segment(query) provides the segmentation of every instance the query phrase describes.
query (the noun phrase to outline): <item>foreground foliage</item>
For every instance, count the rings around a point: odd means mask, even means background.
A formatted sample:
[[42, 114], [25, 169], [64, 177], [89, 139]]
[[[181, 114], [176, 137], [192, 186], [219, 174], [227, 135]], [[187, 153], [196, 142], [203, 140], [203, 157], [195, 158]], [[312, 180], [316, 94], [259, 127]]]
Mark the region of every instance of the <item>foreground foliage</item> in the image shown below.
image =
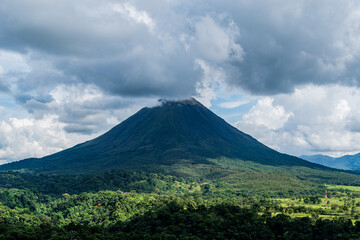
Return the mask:
[[259, 200], [249, 199], [229, 199], [225, 200], [217, 198], [206, 199], [189, 197], [162, 196], [145, 194], [112, 192], [108, 191], [95, 194], [81, 194], [77, 196], [65, 196], [61, 199], [54, 200], [31, 211], [28, 209], [10, 208], [1, 204], [0, 233], [0, 239], [326, 239], [356, 239], [360, 237], [360, 221], [353, 224], [350, 219], [340, 218], [329, 220], [316, 219], [308, 217], [298, 218], [292, 218], [284, 213], [272, 214], [282, 207], [275, 202], [263, 199]]
[[281, 172], [277, 174], [271, 171], [260, 172], [257, 165], [247, 165], [250, 169], [239, 172], [223, 169], [227, 173], [201, 166], [190, 170], [183, 166], [176, 170], [188, 173], [201, 171], [202, 175], [195, 174], [191, 177], [185, 177], [130, 170], [111, 171], [95, 175], [50, 175], [15, 172], [0, 173], [0, 239], [324, 239], [326, 233], [327, 239], [360, 239], [360, 233], [360, 195], [360, 188], [347, 186], [329, 186], [330, 205], [326, 209], [323, 205], [323, 186], [313, 182], [308, 182]]
[[[0, 239], [326, 239], [360, 239], [360, 222], [352, 221], [351, 214], [329, 219], [319, 218], [319, 213], [326, 214], [331, 214], [332, 209], [328, 207], [328, 212], [319, 210], [319, 196], [312, 196], [301, 199], [308, 205], [298, 206], [291, 204], [285, 204], [279, 200], [265, 198], [260, 196], [251, 198], [231, 197], [223, 198], [212, 194], [176, 195], [161, 195], [153, 193], [143, 193], [115, 191], [102, 191], [95, 193], [83, 193], [76, 195], [64, 194], [60, 197], [34, 193], [30, 190], [4, 189], [0, 191]], [[305, 217], [295, 217], [291, 215], [296, 212], [305, 213]], [[334, 192], [345, 198], [348, 192]], [[349, 195], [345, 202], [351, 202], [352, 195]]]

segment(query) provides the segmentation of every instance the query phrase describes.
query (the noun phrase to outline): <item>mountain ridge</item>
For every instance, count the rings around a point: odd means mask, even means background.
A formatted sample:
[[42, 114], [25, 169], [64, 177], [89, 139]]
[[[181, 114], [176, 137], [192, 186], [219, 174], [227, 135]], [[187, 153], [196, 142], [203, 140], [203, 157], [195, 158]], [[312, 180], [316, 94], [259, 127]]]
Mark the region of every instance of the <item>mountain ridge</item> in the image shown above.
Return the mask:
[[316, 155], [301, 155], [300, 158], [319, 164], [329, 167], [346, 170], [350, 170], [358, 172], [360, 172], [360, 153], [356, 153], [358, 154], [350, 155], [345, 155], [337, 158], [325, 155], [320, 154]]

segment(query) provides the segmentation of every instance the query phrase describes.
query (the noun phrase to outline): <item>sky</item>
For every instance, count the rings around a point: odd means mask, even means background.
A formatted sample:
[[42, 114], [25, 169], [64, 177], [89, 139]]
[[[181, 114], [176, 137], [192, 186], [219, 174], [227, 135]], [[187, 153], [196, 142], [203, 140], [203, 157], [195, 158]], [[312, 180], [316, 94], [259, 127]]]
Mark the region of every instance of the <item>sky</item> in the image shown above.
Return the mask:
[[39, 157], [56, 152], [100, 135], [144, 107], [155, 106], [159, 98], [178, 99], [194, 97], [232, 125], [278, 151], [298, 156], [304, 154], [323, 154], [338, 156], [360, 152], [360, 49], [360, 2], [356, 0], [319, 0], [315, 1], [259, 0], [134, 0], [130, 1], [114, 0], [64, 0], [60, 1], [44, 0], [0, 0], [0, 164], [31, 157]]

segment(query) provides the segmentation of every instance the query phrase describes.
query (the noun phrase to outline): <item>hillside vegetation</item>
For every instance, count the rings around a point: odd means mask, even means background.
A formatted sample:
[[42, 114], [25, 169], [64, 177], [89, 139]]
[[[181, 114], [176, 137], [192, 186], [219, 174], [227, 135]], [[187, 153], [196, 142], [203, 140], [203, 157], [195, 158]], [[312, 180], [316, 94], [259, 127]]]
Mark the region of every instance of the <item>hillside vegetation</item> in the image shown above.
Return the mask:
[[[191, 193], [158, 194], [154, 193], [138, 193], [133, 190], [129, 192], [117, 191], [102, 191], [91, 193], [70, 194], [65, 193], [60, 196], [49, 195], [30, 190], [0, 189], [0, 239], [176, 239], [326, 239], [356, 239], [360, 237], [360, 222], [355, 222], [359, 217], [360, 202], [359, 195], [337, 189], [329, 190], [330, 198], [339, 201], [326, 208], [322, 205], [321, 194], [314, 192], [293, 192], [290, 198], [273, 199], [254, 193], [251, 197], [219, 195], [210, 188], [203, 187]], [[179, 183], [174, 182], [175, 189]]]
[[324, 176], [324, 171], [306, 168], [265, 166], [257, 163], [249, 164], [245, 161], [226, 159], [207, 159], [214, 165], [202, 164], [187, 164], [174, 165], [173, 175], [164, 173], [170, 168], [164, 167], [161, 173], [151, 173], [151, 168], [147, 171], [133, 170], [113, 170], [99, 174], [75, 175], [42, 174], [27, 172], [5, 172], [0, 175], [0, 239], [225, 239], [324, 239], [324, 231], [333, 234], [331, 239], [359, 239], [360, 222], [356, 222], [360, 215], [360, 191], [354, 186], [329, 187], [330, 204], [328, 208], [323, 207], [324, 186], [321, 182], [328, 181], [345, 184], [358, 181], [358, 175], [330, 171]]

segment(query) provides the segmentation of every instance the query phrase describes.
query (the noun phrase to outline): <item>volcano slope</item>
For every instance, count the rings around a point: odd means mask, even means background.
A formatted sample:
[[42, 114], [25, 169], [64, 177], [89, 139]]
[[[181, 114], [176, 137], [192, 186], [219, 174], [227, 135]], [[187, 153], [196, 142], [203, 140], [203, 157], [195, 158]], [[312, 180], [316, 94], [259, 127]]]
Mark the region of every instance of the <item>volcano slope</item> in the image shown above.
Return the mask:
[[290, 155], [280, 153], [266, 146], [250, 136], [233, 127], [201, 104], [193, 98], [188, 100], [174, 101], [160, 101], [160, 105], [152, 108], [144, 108], [107, 132], [99, 137], [54, 154], [41, 158], [26, 159], [0, 166], [0, 171], [26, 170], [38, 173], [65, 174], [95, 174], [116, 169], [139, 170], [148, 172], [174, 175], [184, 177], [195, 177], [209, 179], [224, 179], [228, 182], [235, 182], [239, 185], [245, 185], [250, 181], [260, 181], [266, 184], [274, 184], [278, 186], [285, 181], [291, 182], [298, 187], [313, 183], [321, 184], [326, 183], [347, 184], [360, 185], [360, 176], [355, 173], [337, 170], [312, 163]]

